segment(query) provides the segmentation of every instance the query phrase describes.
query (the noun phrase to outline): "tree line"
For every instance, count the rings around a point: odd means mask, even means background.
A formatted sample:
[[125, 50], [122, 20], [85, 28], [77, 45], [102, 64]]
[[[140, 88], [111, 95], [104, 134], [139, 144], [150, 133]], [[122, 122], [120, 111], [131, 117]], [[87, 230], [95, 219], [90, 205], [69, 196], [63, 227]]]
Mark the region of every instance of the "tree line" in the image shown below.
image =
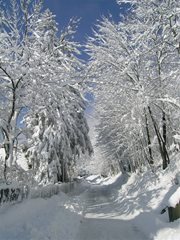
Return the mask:
[[127, 12], [121, 16], [121, 20], [117, 23], [110, 19], [104, 17], [97, 25], [94, 31], [94, 36], [89, 39], [87, 46], [87, 51], [90, 55], [91, 59], [88, 67], [90, 72], [89, 77], [96, 87], [94, 91], [96, 96], [97, 116], [99, 116], [99, 123], [97, 127], [98, 135], [98, 144], [109, 163], [122, 171], [134, 171], [145, 166], [152, 167], [157, 165], [166, 170], [172, 154], [179, 149], [179, 145], [178, 141], [180, 133], [179, 111], [180, 89], [179, 69], [180, 59], [180, 2], [177, 0], [133, 0], [129, 1], [123, 0], [118, 0], [120, 7], [125, 4]]

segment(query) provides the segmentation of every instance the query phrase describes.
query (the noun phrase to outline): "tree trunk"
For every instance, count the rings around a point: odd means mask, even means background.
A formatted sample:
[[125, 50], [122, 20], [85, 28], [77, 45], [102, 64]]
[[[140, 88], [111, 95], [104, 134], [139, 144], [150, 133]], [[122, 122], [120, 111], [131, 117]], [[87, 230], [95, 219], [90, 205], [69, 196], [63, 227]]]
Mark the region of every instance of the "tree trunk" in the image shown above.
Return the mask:
[[148, 146], [149, 158], [150, 156], [149, 164], [154, 164], [154, 162], [152, 154], [151, 142], [149, 129], [149, 125], [146, 112], [145, 113], [145, 118], [146, 130], [147, 138]]
[[68, 182], [69, 180], [67, 168], [67, 164], [63, 161], [62, 163], [61, 161], [61, 182]]
[[162, 118], [163, 124], [162, 128], [163, 132], [163, 150], [165, 153], [165, 157], [164, 168], [165, 166], [164, 170], [170, 162], [169, 155], [168, 157], [167, 151], [167, 147], [166, 149], [167, 143], [167, 130], [166, 115], [164, 111], [163, 110], [163, 114]]
[[7, 183], [7, 161], [9, 158], [9, 150], [10, 148], [9, 143], [5, 143], [7, 144], [4, 144], [5, 156], [4, 169], [3, 174], [4, 172], [4, 178]]
[[[163, 170], [167, 168], [169, 160], [169, 156], [166, 148], [166, 143], [165, 143], [163, 138], [160, 133], [160, 131], [159, 131], [155, 120], [152, 114], [151, 108], [149, 107], [148, 106], [149, 113], [152, 120], [152, 121], [156, 135], [158, 140], [160, 153], [162, 158], [163, 164]], [[163, 127], [165, 127], [164, 130], [165, 130], [164, 134], [166, 134], [166, 125]]]

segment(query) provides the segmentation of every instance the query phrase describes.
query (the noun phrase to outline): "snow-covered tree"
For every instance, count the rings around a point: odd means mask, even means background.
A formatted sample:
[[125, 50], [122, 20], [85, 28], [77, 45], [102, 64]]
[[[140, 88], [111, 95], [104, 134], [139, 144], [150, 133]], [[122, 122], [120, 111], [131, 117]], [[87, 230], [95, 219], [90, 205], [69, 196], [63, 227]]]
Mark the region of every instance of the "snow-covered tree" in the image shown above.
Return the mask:
[[33, 170], [38, 182], [45, 183], [49, 182], [68, 181], [74, 176], [74, 167], [76, 164], [76, 159], [87, 152], [90, 154], [92, 153], [92, 148], [88, 133], [89, 129], [84, 114], [84, 112], [86, 105], [78, 90], [74, 87], [70, 86], [65, 86], [63, 90], [59, 95], [58, 103], [53, 103], [53, 108], [45, 109], [40, 109], [29, 116], [27, 114], [27, 121], [30, 137], [28, 148], [26, 155], [29, 160], [29, 165]]
[[119, 1], [119, 3], [128, 3], [130, 7], [130, 14], [123, 18], [121, 22], [117, 23], [105, 18], [99, 23], [93, 37], [89, 39], [87, 46], [88, 51], [91, 57], [89, 69], [89, 77], [95, 81], [95, 87], [96, 98], [100, 119], [100, 123], [98, 127], [99, 135], [99, 143], [103, 148], [106, 155], [110, 160], [117, 159], [120, 164], [121, 169], [125, 167], [134, 170], [143, 164], [145, 165], [148, 159], [149, 164], [153, 164], [154, 160], [161, 156], [164, 170], [170, 161], [169, 156], [170, 146], [173, 141], [173, 134], [178, 131], [179, 121], [177, 118], [177, 110], [176, 106], [179, 100], [179, 40], [179, 1], [151, 1]]
[[[26, 137], [29, 136], [28, 143], [36, 142], [36, 146], [41, 146], [37, 154], [41, 154], [43, 144], [51, 145], [52, 150], [47, 157], [48, 162], [36, 163], [35, 164], [40, 166], [40, 171], [44, 171], [42, 165], [49, 167], [50, 162], [55, 165], [59, 164], [57, 158], [61, 157], [64, 161], [68, 158], [69, 160], [75, 158], [74, 149], [81, 151], [87, 151], [91, 152], [91, 147], [88, 135], [88, 129], [84, 115], [85, 103], [80, 93], [82, 84], [81, 75], [82, 64], [76, 56], [79, 54], [78, 45], [73, 39], [77, 24], [77, 20], [71, 20], [67, 28], [61, 31], [58, 37], [58, 30], [54, 15], [48, 10], [42, 11], [42, 0], [23, 0], [19, 1], [11, 0], [7, 2], [2, 0], [0, 20], [0, 67], [1, 107], [0, 126], [3, 137], [3, 145], [6, 153], [5, 160], [4, 177], [6, 178], [7, 165], [10, 170], [15, 163], [14, 152], [15, 143], [17, 143], [19, 135], [23, 133]], [[29, 135], [29, 131], [35, 133], [38, 127], [42, 131], [39, 138], [33, 134], [33, 138]], [[70, 149], [69, 144], [73, 145], [73, 139], [71, 143], [71, 134], [74, 138], [74, 143], [78, 145], [71, 148], [71, 152], [66, 152]], [[57, 156], [53, 152], [56, 147], [59, 155]], [[24, 116], [24, 123], [20, 125], [20, 121]], [[81, 120], [84, 127], [81, 128]], [[42, 159], [36, 158], [37, 162]], [[56, 137], [58, 142], [56, 144]]]
[[[15, 143], [20, 135], [21, 131], [17, 123], [22, 111], [26, 105], [24, 101], [24, 88], [28, 86], [29, 78], [28, 72], [29, 66], [29, 57], [30, 53], [27, 47], [28, 36], [30, 32], [29, 26], [31, 21], [31, 31], [34, 24], [33, 16], [38, 14], [34, 10], [30, 11], [30, 1], [22, 1], [18, 2], [14, 0], [10, 1], [1, 1], [0, 18], [0, 73], [1, 102], [0, 100], [1, 108], [1, 122], [0, 126], [3, 137], [3, 143], [6, 155], [5, 157], [4, 172], [4, 176], [6, 179], [6, 170], [8, 165], [11, 169], [13, 162], [13, 150]], [[39, 0], [33, 7], [31, 4], [32, 9], [39, 8], [41, 4]]]

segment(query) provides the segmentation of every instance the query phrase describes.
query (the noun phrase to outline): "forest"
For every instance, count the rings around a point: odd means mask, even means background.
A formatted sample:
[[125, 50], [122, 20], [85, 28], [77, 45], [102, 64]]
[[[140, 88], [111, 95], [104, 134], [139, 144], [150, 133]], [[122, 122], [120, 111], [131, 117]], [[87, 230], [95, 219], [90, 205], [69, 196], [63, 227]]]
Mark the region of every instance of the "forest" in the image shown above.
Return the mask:
[[[117, 0], [117, 7], [126, 6], [127, 11], [119, 16], [119, 22], [115, 22], [111, 17], [102, 17], [93, 28], [92, 35], [87, 37], [85, 46], [75, 41], [74, 36], [78, 30], [79, 20], [73, 16], [65, 28], [59, 29], [56, 17], [49, 9], [45, 9], [42, 0], [1, 0], [0, 5], [0, 183], [6, 191], [1, 190], [0, 202], [16, 201], [20, 194], [22, 199], [26, 198], [30, 191], [36, 188], [42, 189], [50, 184], [55, 186], [59, 183], [71, 183], [80, 176], [83, 169], [85, 175], [93, 175], [93, 172], [88, 172], [85, 165], [92, 161], [100, 175], [107, 177], [111, 177], [117, 174], [132, 176], [139, 173], [156, 176], [160, 173], [170, 171], [173, 179], [180, 169], [172, 170], [172, 166], [179, 166], [180, 136], [180, 14], [180, 0]], [[87, 113], [90, 103], [96, 120], [94, 132], [96, 144], [92, 143], [89, 132]], [[96, 160], [96, 148], [101, 154], [101, 170]], [[88, 57], [87, 61], [81, 58], [83, 51]], [[93, 98], [93, 104], [86, 96], [88, 92]], [[23, 159], [25, 168], [20, 160]], [[55, 188], [56, 195], [59, 190]]]

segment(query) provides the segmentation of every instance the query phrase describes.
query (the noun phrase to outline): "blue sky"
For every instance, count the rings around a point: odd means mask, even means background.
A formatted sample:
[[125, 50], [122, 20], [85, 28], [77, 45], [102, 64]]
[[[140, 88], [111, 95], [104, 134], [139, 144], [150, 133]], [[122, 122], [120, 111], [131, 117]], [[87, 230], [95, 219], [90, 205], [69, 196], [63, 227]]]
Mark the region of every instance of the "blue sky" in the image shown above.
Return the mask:
[[[76, 41], [80, 42], [81, 43], [85, 43], [87, 36], [91, 34], [92, 32], [91, 30], [96, 23], [97, 19], [100, 19], [102, 15], [109, 16], [107, 15], [111, 14], [114, 21], [118, 21], [119, 20], [120, 8], [118, 4], [117, 6], [116, 0], [44, 0], [45, 4], [45, 7], [50, 9], [56, 16], [56, 19], [59, 24], [59, 27], [62, 28], [68, 24], [70, 18], [74, 17], [81, 18], [81, 19], [77, 33], [75, 37]], [[126, 7], [125, 7], [121, 9], [121, 13], [125, 12], [126, 11]]]

